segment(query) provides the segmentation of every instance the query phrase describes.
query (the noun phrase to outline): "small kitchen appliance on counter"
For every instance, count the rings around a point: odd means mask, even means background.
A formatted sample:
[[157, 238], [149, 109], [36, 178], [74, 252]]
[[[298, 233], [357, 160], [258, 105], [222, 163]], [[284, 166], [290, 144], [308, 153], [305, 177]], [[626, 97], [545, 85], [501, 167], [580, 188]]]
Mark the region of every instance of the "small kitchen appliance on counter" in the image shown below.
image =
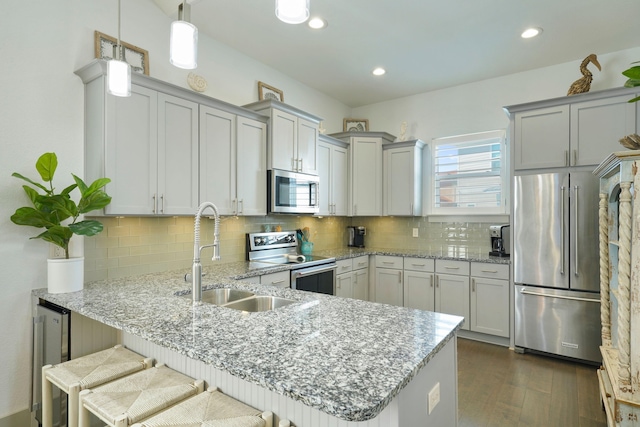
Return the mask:
[[291, 265], [290, 287], [294, 289], [335, 295], [335, 280], [337, 264], [335, 257], [326, 257], [314, 255], [302, 255], [297, 253], [298, 241], [295, 231], [283, 231], [281, 232], [257, 233], [250, 233], [246, 235], [247, 260], [261, 265], [262, 269], [267, 264]]
[[510, 256], [510, 227], [508, 223], [503, 225], [490, 225], [491, 246], [491, 250], [489, 253], [490, 256], [508, 257]]
[[364, 241], [364, 237], [366, 234], [366, 228], [363, 226], [348, 226], [347, 228], [349, 233], [348, 246], [352, 247], [365, 248]]

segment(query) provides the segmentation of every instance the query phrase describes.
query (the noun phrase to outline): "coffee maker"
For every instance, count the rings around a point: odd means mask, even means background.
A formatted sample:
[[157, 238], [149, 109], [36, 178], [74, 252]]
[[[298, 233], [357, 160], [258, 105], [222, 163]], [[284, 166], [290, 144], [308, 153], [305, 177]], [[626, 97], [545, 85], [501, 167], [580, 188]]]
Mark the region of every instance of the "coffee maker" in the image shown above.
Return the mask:
[[505, 224], [503, 225], [490, 225], [491, 246], [491, 250], [488, 254], [492, 256], [509, 257], [510, 255], [510, 224]]
[[351, 247], [365, 248], [364, 241], [364, 237], [366, 234], [366, 228], [363, 226], [348, 226], [348, 246]]

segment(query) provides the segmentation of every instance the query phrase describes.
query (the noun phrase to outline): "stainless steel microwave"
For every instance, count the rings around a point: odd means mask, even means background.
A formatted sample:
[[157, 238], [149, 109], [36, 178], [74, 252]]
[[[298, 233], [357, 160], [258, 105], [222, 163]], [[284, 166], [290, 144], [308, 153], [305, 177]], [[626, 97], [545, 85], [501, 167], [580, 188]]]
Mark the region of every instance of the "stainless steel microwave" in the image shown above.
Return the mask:
[[267, 194], [268, 208], [269, 213], [310, 214], [319, 213], [319, 177], [317, 176], [274, 169], [268, 171], [268, 184], [269, 186]]

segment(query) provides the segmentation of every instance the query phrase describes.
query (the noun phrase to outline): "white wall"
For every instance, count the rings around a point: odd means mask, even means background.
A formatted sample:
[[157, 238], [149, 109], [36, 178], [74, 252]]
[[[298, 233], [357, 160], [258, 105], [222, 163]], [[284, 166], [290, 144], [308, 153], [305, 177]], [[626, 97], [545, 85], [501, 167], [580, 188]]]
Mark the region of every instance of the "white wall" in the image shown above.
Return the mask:
[[[565, 96], [572, 82], [581, 77], [579, 70], [580, 61], [576, 61], [473, 83], [416, 95], [356, 108], [352, 112], [352, 117], [367, 118], [370, 124], [370, 130], [385, 131], [399, 136], [401, 121], [408, 121], [407, 135], [428, 142], [435, 138], [507, 128], [509, 120], [501, 107], [517, 104]], [[620, 73], [629, 67], [631, 62], [640, 61], [640, 47], [608, 54], [597, 53], [602, 69], [601, 73], [592, 65], [588, 66], [595, 76], [590, 91], [607, 89], [622, 86], [627, 79]]]
[[[6, 65], [0, 68], [0, 193], [0, 276], [3, 280], [0, 302], [0, 409], [0, 418], [27, 408], [29, 403], [31, 346], [30, 289], [46, 287], [46, 261], [48, 247], [43, 241], [27, 239], [37, 234], [37, 230], [12, 224], [9, 219], [15, 209], [28, 203], [18, 180], [9, 176], [14, 171], [33, 178], [38, 178], [34, 165], [38, 156], [47, 151], [56, 151], [60, 162], [56, 183], [59, 188], [71, 184], [70, 173], [83, 174], [83, 84], [72, 72], [93, 59], [93, 30], [115, 36], [117, 32], [117, 2], [113, 0], [35, 0], [27, 2], [14, 2], [0, 22], [0, 54]], [[342, 117], [348, 117], [349, 109], [344, 105], [268, 67], [201, 35], [198, 73], [210, 83], [206, 94], [240, 106], [258, 100], [257, 81], [263, 81], [283, 90], [287, 102], [326, 119], [325, 126], [331, 132], [342, 131]], [[127, 0], [122, 2], [122, 39], [150, 51], [150, 71], [152, 76], [185, 87], [188, 72], [168, 65], [169, 19], [149, 0]]]

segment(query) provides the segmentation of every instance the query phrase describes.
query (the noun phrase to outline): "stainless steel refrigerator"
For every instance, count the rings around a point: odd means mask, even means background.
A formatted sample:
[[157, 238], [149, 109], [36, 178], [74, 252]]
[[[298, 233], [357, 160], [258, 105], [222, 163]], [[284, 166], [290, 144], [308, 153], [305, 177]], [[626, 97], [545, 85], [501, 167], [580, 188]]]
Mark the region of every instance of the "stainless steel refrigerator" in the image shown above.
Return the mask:
[[514, 185], [513, 250], [512, 254], [515, 288], [515, 349], [528, 349], [595, 362], [600, 362], [600, 323], [598, 213], [598, 179], [589, 171], [572, 171], [568, 172], [516, 176]]

